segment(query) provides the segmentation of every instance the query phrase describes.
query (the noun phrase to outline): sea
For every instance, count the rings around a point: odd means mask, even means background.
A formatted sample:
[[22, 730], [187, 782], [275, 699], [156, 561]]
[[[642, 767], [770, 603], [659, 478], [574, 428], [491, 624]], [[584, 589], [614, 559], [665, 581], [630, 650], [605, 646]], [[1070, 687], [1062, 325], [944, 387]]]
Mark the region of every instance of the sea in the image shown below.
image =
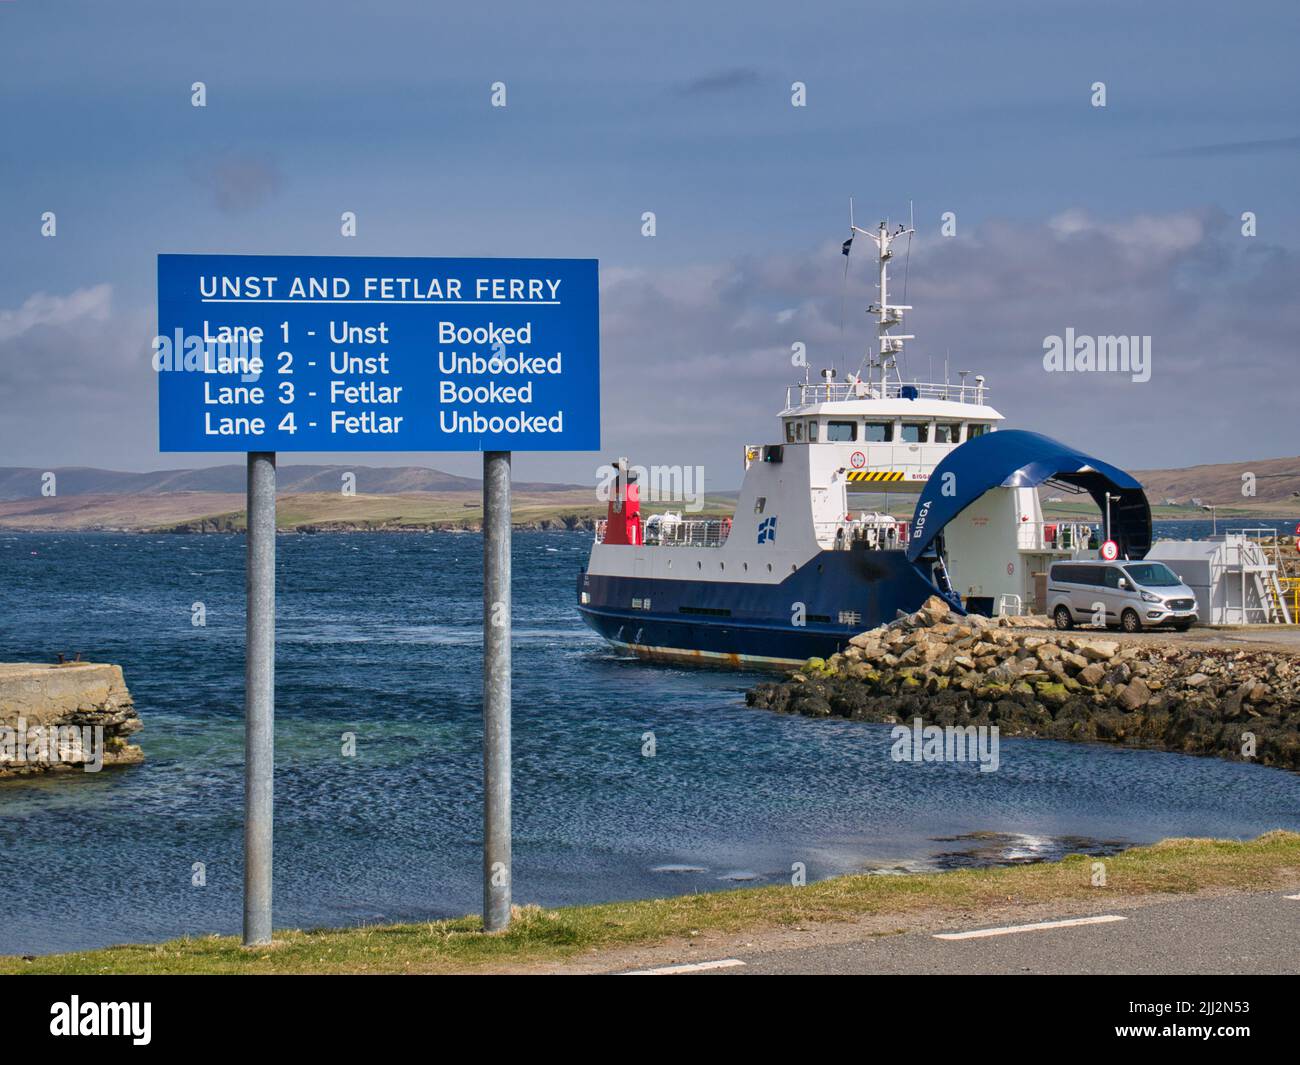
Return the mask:
[[[1097, 745], [1003, 739], [998, 771], [981, 773], [977, 765], [893, 762], [889, 725], [783, 716], [745, 707], [744, 691], [766, 675], [646, 664], [614, 653], [583, 626], [575, 609], [576, 577], [589, 551], [589, 533], [517, 532], [514, 538], [514, 900], [546, 907], [787, 883], [802, 869], [809, 880], [853, 872], [880, 874], [1038, 861], [1077, 851], [1100, 854], [1170, 836], [1252, 837], [1275, 827], [1300, 830], [1300, 775], [1254, 765]], [[58, 653], [121, 664], [145, 727], [135, 738], [147, 754], [143, 765], [0, 783], [0, 953], [40, 953], [240, 931], [242, 890], [244, 539], [233, 535], [0, 533], [0, 661], [53, 661]], [[481, 905], [481, 536], [471, 533], [349, 534], [279, 536], [274, 889], [276, 927], [311, 927], [428, 920], [477, 912]], [[1210, 522], [1158, 522], [1158, 536], [1207, 536]]]

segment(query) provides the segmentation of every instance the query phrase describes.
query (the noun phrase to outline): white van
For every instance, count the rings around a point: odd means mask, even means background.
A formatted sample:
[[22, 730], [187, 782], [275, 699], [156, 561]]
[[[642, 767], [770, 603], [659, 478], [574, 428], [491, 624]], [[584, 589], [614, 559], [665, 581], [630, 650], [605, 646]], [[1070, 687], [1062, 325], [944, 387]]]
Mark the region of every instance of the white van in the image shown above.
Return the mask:
[[1047, 593], [1047, 608], [1058, 629], [1070, 629], [1076, 624], [1094, 624], [1104, 622], [1107, 627], [1118, 626], [1126, 632], [1139, 632], [1145, 627], [1169, 625], [1180, 631], [1188, 629], [1197, 619], [1195, 594], [1164, 563], [1095, 560], [1086, 562], [1057, 562], [1050, 566]]

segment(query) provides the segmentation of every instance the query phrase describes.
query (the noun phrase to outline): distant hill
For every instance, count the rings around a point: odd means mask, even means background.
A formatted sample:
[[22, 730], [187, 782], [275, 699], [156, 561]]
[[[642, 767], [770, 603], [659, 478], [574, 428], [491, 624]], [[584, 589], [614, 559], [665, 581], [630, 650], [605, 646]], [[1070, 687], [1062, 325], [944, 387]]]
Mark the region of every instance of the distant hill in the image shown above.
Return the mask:
[[[1268, 503], [1287, 503], [1285, 510], [1288, 514], [1300, 506], [1300, 458], [1290, 457], [1196, 466], [1179, 469], [1131, 471], [1142, 484], [1151, 502], [1159, 505], [1166, 498], [1177, 499], [1180, 504], [1187, 504], [1191, 497], [1197, 497], [1207, 504], [1234, 506]], [[1254, 498], [1242, 495], [1243, 474], [1254, 474], [1255, 492]]]
[[[0, 467], [0, 501], [41, 498], [42, 477], [47, 472], [55, 473], [57, 496], [152, 496], [177, 493], [243, 493], [245, 489], [245, 466], [240, 463], [206, 468], [134, 473], [83, 467], [56, 467], [48, 471], [35, 468]], [[415, 492], [479, 491], [482, 480], [462, 477], [429, 467], [373, 467], [354, 465], [282, 465], [277, 472], [278, 493], [338, 492], [344, 472], [355, 473], [358, 494], [395, 494]], [[515, 490], [533, 492], [570, 492], [581, 486], [514, 481]]]
[[[85, 530], [226, 531], [242, 527], [246, 470], [241, 463], [209, 468], [135, 473], [76, 467], [55, 468], [57, 495], [41, 496], [42, 469], [0, 467], [0, 530]], [[278, 520], [284, 529], [473, 528], [481, 519], [481, 481], [426, 467], [375, 467], [348, 465], [286, 465], [278, 470]], [[1300, 457], [1164, 470], [1135, 471], [1159, 517], [1204, 517], [1190, 502], [1192, 496], [1219, 507], [1220, 516], [1283, 517], [1300, 513]], [[605, 513], [591, 486], [514, 482], [515, 522], [538, 527], [586, 527]], [[1087, 496], [1046, 505], [1049, 518], [1073, 517], [1096, 510]], [[708, 513], [728, 513], [735, 507], [736, 492], [710, 492], [707, 504]], [[1255, 498], [1241, 496], [1242, 473], [1255, 474]], [[340, 491], [345, 471], [356, 475], [356, 495], [344, 496]], [[905, 519], [912, 508], [895, 497], [894, 512]], [[1178, 500], [1178, 506], [1162, 506], [1166, 497]]]

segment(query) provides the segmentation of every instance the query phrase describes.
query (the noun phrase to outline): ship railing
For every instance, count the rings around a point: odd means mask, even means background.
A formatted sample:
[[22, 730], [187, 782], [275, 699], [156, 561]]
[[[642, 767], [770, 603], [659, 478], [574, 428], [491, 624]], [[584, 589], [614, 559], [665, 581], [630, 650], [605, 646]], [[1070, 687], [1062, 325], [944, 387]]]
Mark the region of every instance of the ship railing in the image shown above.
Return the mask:
[[887, 520], [868, 519], [864, 520], [844, 520], [832, 522], [814, 522], [814, 529], [818, 542], [827, 548], [837, 550], [849, 550], [856, 544], [862, 544], [872, 550], [883, 550], [898, 549], [907, 546], [909, 534], [909, 524], [906, 520], [891, 519]]
[[1088, 548], [1095, 535], [1095, 527], [1090, 523], [1039, 521], [1020, 523], [1017, 532], [1017, 546], [1020, 550], [1069, 553]]
[[[675, 518], [664, 521], [660, 516], [653, 516], [642, 523], [643, 541], [647, 546], [674, 546], [719, 547], [726, 542], [732, 523], [730, 518], [685, 520]], [[605, 540], [607, 520], [601, 519], [595, 523], [595, 541], [602, 544]]]
[[732, 526], [731, 518], [706, 519], [647, 522], [645, 526], [645, 541], [647, 545], [709, 547], [720, 547], [726, 542]]
[[989, 396], [989, 388], [983, 384], [956, 384], [949, 382], [873, 382], [846, 382], [803, 383], [787, 387], [786, 410], [815, 404], [866, 399], [897, 399], [904, 398], [933, 399], [985, 405]]

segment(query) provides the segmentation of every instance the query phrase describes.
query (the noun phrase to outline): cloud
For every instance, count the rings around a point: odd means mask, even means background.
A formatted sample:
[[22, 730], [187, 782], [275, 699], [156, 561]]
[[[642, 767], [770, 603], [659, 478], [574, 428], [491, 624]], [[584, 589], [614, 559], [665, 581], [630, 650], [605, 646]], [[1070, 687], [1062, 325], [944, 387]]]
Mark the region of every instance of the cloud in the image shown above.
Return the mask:
[[[895, 298], [912, 306], [905, 377], [941, 380], [944, 366], [987, 374], [992, 401], [1011, 425], [1049, 433], [1127, 468], [1155, 468], [1296, 454], [1294, 381], [1300, 323], [1300, 256], [1258, 238], [1244, 238], [1234, 217], [1211, 210], [1101, 218], [1073, 209], [1036, 222], [993, 219], [959, 226], [956, 238], [922, 232], [908, 255], [900, 245], [894, 263]], [[774, 442], [787, 388], [805, 376], [791, 361], [791, 344], [806, 344], [812, 377], [825, 367], [854, 372], [874, 343], [873, 321], [863, 312], [876, 297], [870, 244], [858, 241], [845, 273], [838, 232], [816, 246], [663, 268], [606, 267], [601, 271], [603, 458], [623, 454], [641, 463], [705, 464], [707, 485], [722, 490], [740, 483], [742, 444]], [[117, 307], [109, 284], [98, 284], [60, 294], [39, 293], [0, 311], [0, 464], [156, 467], [156, 384], [149, 366], [152, 311]], [[1071, 327], [1079, 334], [1152, 336], [1152, 380], [1136, 384], [1126, 375], [1047, 373], [1042, 366], [1044, 340]], [[529, 479], [580, 479], [583, 460], [576, 456], [530, 457]]]
[[[895, 300], [913, 304], [905, 377], [941, 380], [944, 366], [984, 372], [1007, 425], [1046, 431], [1133, 469], [1296, 454], [1291, 402], [1300, 310], [1292, 295], [1300, 283], [1300, 260], [1289, 251], [1241, 235], [1237, 224], [1221, 211], [1181, 212], [1100, 220], [1076, 209], [1037, 223], [990, 220], [950, 238], [918, 237], [909, 258], [898, 248], [892, 275]], [[865, 241], [855, 246], [846, 282], [837, 238], [814, 249], [662, 271], [606, 269], [602, 291], [606, 449], [649, 462], [709, 461], [713, 486], [730, 487], [739, 481], [739, 445], [776, 439], [775, 413], [804, 371], [791, 365], [791, 343], [805, 343], [813, 377], [825, 366], [855, 372], [875, 336], [865, 308], [875, 297], [874, 264]], [[1136, 384], [1127, 375], [1046, 373], [1042, 365], [1044, 339], [1070, 328], [1081, 334], [1152, 336], [1152, 380]]]
[[751, 86], [759, 82], [760, 74], [755, 68], [742, 67], [719, 71], [696, 78], [680, 87], [679, 94], [685, 96], [699, 96], [719, 94]]
[[112, 285], [102, 283], [63, 294], [36, 293], [16, 308], [0, 308], [0, 465], [96, 465], [156, 463], [156, 384], [150, 364], [150, 342], [154, 334], [151, 314], [141, 311], [120, 313], [114, 306]]
[[77, 290], [65, 297], [38, 293], [31, 296], [17, 310], [0, 309], [0, 345], [41, 326], [61, 327], [82, 319], [100, 323], [108, 317], [111, 300], [111, 285], [102, 284]]
[[217, 209], [228, 214], [245, 213], [256, 209], [269, 202], [279, 191], [283, 182], [279, 170], [270, 159], [240, 152], [232, 152], [191, 164], [191, 174], [195, 181], [209, 192]]
[[1278, 152], [1290, 152], [1300, 150], [1300, 136], [1284, 138], [1221, 143], [1172, 149], [1157, 154], [1158, 157], [1171, 158], [1183, 158], [1266, 154]]

